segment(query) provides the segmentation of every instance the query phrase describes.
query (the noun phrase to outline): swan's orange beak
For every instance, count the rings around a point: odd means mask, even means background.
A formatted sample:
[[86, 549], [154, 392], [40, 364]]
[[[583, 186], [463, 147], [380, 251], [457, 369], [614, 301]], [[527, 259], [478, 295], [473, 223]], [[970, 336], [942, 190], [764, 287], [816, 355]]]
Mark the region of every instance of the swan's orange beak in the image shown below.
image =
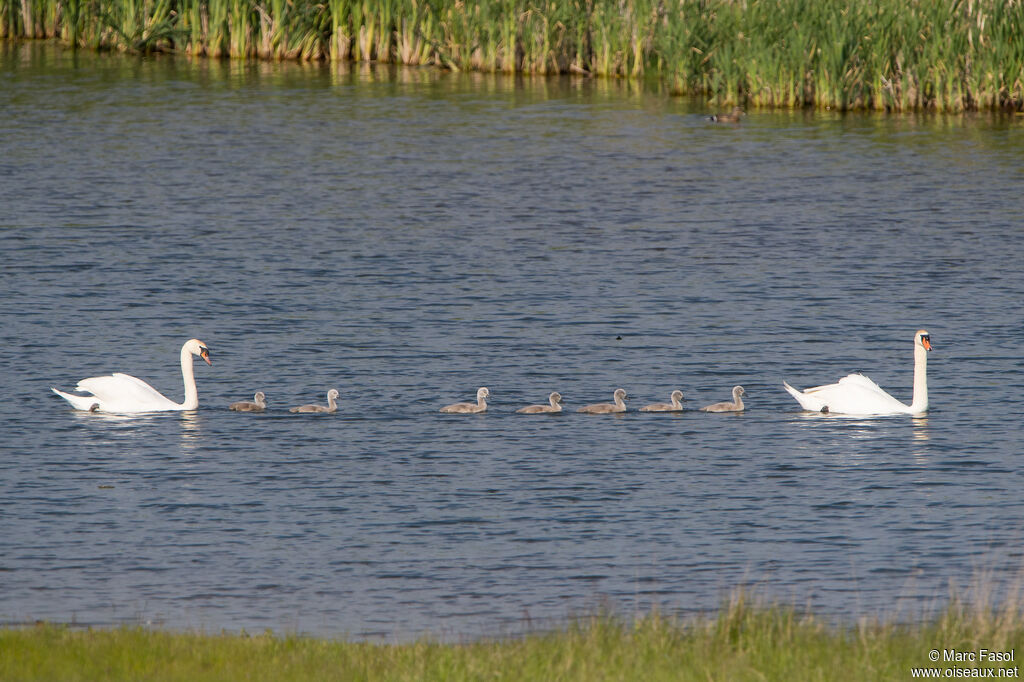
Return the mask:
[[924, 348], [929, 351], [932, 349], [929, 336], [922, 336], [921, 340]]
[[211, 362], [208, 348], [203, 347], [200, 352], [200, 356], [207, 364], [212, 366], [212, 362]]

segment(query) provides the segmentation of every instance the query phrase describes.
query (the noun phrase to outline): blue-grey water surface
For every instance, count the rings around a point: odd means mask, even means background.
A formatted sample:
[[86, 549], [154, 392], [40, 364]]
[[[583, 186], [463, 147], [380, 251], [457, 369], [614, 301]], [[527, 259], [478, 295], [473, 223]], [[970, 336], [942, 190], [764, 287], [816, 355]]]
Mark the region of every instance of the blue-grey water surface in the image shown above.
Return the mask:
[[[103, 625], [142, 622], [177, 628], [280, 630], [360, 637], [473, 636], [522, 630], [602, 607], [623, 613], [712, 611], [737, 587], [834, 617], [914, 617], [980, 578], [998, 589], [1020, 576], [1024, 519], [1021, 439], [1024, 163], [1024, 119], [990, 114], [950, 116], [751, 111], [739, 127], [709, 124], [705, 105], [618, 80], [516, 78], [410, 70], [200, 61], [65, 52], [46, 45], [5, 46], [0, 64], [0, 357], [4, 403], [0, 437], [0, 622], [47, 620]], [[75, 412], [49, 388], [72, 389], [80, 378], [123, 370], [181, 400], [178, 348], [191, 336], [209, 344], [214, 365], [196, 365], [201, 407], [193, 412], [123, 417]], [[807, 387], [862, 370], [900, 399], [910, 402], [913, 332], [931, 331], [928, 416], [851, 419], [802, 413], [780, 383]], [[573, 411], [625, 387], [633, 410], [681, 388], [691, 408], [726, 399], [735, 383], [747, 390], [745, 414], [585, 416]], [[440, 416], [444, 404], [472, 399], [480, 385], [494, 396], [485, 415]], [[332, 386], [343, 396], [337, 415], [291, 415], [290, 406], [321, 401]], [[532, 418], [513, 411], [561, 391], [568, 412]], [[268, 413], [253, 416], [226, 410], [261, 389], [268, 396]]]

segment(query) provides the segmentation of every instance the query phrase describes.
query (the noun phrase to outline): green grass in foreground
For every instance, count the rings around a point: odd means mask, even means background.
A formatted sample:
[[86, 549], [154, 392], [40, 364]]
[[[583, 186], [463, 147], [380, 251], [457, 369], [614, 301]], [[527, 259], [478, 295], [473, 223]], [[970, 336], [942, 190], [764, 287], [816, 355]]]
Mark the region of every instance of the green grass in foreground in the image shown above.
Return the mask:
[[58, 38], [70, 45], [141, 52], [168, 51], [216, 57], [434, 64], [448, 69], [540, 73], [578, 73], [659, 79], [678, 93], [707, 95], [722, 105], [815, 106], [841, 109], [942, 110], [1024, 108], [1024, 3], [1020, 0], [531, 0], [89, 0], [0, 0], [0, 38]]
[[[305, 680], [645, 680], [908, 680], [913, 667], [951, 668], [952, 663], [930, 663], [927, 653], [933, 649], [1014, 650], [1017, 657], [1024, 653], [1024, 623], [1019, 608], [971, 610], [956, 606], [924, 625], [902, 625], [867, 622], [840, 629], [790, 609], [749, 607], [740, 597], [713, 619], [677, 621], [654, 615], [630, 622], [604, 616], [581, 620], [561, 630], [522, 637], [451, 644], [423, 640], [405, 644], [362, 643], [295, 636], [176, 633], [135, 628], [81, 630], [49, 625], [0, 631], [0, 680], [190, 680], [272, 680], [281, 682]], [[977, 663], [973, 667], [1012, 668], [1018, 663]]]

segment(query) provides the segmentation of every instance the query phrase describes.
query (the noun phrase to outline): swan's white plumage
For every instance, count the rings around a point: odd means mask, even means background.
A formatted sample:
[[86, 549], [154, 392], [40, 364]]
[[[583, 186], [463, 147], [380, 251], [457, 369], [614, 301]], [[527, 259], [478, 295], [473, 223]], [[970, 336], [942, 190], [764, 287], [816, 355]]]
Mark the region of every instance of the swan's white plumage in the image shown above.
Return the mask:
[[927, 354], [931, 347], [929, 333], [925, 330], [918, 330], [915, 334], [915, 361], [913, 399], [910, 405], [901, 402], [886, 392], [872, 380], [863, 374], [851, 374], [840, 379], [837, 383], [819, 386], [801, 391], [784, 382], [784, 387], [800, 404], [805, 410], [840, 414], [857, 415], [920, 414], [928, 410], [927, 382], [926, 378]]
[[125, 408], [141, 405], [156, 409], [173, 410], [178, 404], [164, 396], [151, 386], [137, 377], [122, 373], [116, 373], [108, 376], [94, 377], [80, 381], [76, 387], [76, 391], [92, 393], [99, 400], [104, 411], [132, 411], [128, 409], [112, 409], [118, 406]]
[[909, 412], [909, 407], [888, 394], [869, 378], [860, 374], [852, 374], [840, 379], [837, 383], [806, 389], [802, 392], [783, 382], [786, 389], [806, 410], [845, 414], [880, 414]]
[[89, 411], [95, 408], [98, 409], [99, 404], [97, 400], [94, 396], [81, 396], [68, 393], [62, 391], [52, 386], [51, 389], [54, 393], [68, 401], [74, 409], [86, 411]]
[[53, 392], [67, 400], [75, 409], [121, 413], [131, 413], [196, 409], [198, 405], [198, 396], [193, 373], [192, 356], [197, 354], [210, 364], [208, 348], [198, 339], [191, 339], [182, 346], [180, 357], [186, 399], [180, 404], [164, 396], [146, 382], [134, 376], [122, 373], [83, 379], [76, 385], [76, 391], [91, 393], [85, 396], [71, 394], [52, 388]]

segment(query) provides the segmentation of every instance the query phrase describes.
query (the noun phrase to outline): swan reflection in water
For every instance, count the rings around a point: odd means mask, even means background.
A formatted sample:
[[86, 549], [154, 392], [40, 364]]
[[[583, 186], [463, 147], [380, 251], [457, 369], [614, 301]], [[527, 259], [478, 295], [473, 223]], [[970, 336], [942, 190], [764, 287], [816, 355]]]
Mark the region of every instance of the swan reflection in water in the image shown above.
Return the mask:
[[915, 441], [926, 441], [930, 440], [928, 429], [928, 417], [923, 415], [921, 416], [912, 417], [913, 433], [913, 437]]
[[97, 410], [89, 411], [75, 410], [70, 414], [82, 424], [91, 424], [102, 423], [132, 427], [142, 424], [150, 424], [160, 418], [166, 418], [163, 414], [153, 412], [147, 413], [114, 413]]
[[874, 442], [892, 443], [897, 441], [903, 444], [903, 451], [912, 457], [916, 464], [923, 464], [931, 458], [933, 453], [929, 452], [930, 434], [927, 415], [912, 416], [908, 421], [905, 416], [895, 415], [869, 417], [843, 414], [836, 414], [804, 412], [792, 415], [791, 423], [798, 426], [800, 431], [806, 431], [803, 436], [797, 435], [796, 451], [817, 451], [820, 455], [833, 448], [846, 453], [844, 457], [853, 457], [852, 461], [873, 459]]
[[182, 428], [181, 435], [181, 448], [183, 454], [194, 454], [201, 444], [201, 419], [196, 411], [192, 410], [179, 413]]
[[73, 416], [82, 426], [95, 428], [100, 426], [113, 427], [120, 431], [136, 431], [148, 434], [153, 425], [163, 420], [177, 419], [181, 427], [181, 449], [183, 453], [192, 454], [200, 447], [202, 434], [202, 421], [197, 411], [190, 410], [173, 413], [165, 412], [135, 413], [109, 413], [98, 411], [73, 411]]
[[915, 460], [918, 464], [924, 464], [929, 458], [928, 444], [930, 439], [927, 416], [922, 415], [912, 418], [912, 428], [914, 449], [913, 456]]

